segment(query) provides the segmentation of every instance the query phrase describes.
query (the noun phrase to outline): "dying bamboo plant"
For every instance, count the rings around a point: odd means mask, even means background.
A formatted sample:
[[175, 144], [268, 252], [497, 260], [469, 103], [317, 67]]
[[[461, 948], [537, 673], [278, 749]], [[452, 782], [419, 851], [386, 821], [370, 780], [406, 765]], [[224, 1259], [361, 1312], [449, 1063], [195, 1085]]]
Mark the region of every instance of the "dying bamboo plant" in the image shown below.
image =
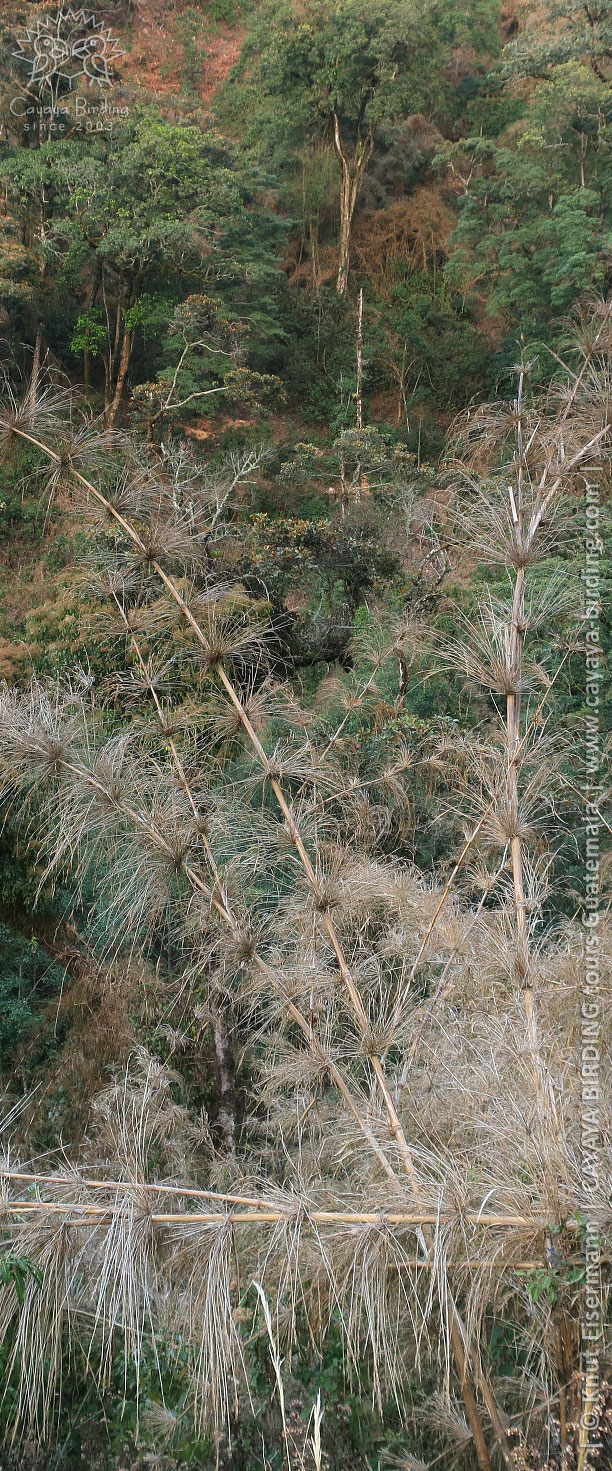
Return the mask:
[[[6, 1169], [7, 1220], [20, 1251], [43, 1267], [44, 1314], [31, 1281], [22, 1306], [8, 1292], [0, 1306], [1, 1329], [15, 1325], [10, 1367], [22, 1385], [15, 1427], [47, 1433], [65, 1334], [81, 1334], [83, 1300], [93, 1317], [88, 1353], [104, 1383], [121, 1334], [137, 1366], [144, 1338], [162, 1330], [192, 1343], [194, 1413], [198, 1427], [230, 1419], [245, 1353], [235, 1316], [243, 1284], [255, 1279], [275, 1305], [276, 1335], [292, 1347], [303, 1314], [320, 1340], [333, 1316], [341, 1324], [349, 1370], [366, 1350], [378, 1399], [390, 1390], [401, 1404], [407, 1364], [438, 1365], [448, 1408], [452, 1377], [465, 1401], [467, 1455], [483, 1471], [495, 1461], [536, 1471], [547, 1444], [569, 1455], [578, 1369], [570, 1306], [534, 1306], [529, 1273], [547, 1269], [553, 1234], [569, 1272], [579, 1252], [578, 1118], [571, 1088], [576, 929], [547, 938], [537, 932], [547, 868], [546, 822], [567, 755], [548, 724], [559, 669], [529, 662], [528, 634], [562, 609], [558, 587], [531, 594], [530, 571], [562, 534], [562, 499], [608, 452], [608, 359], [612, 334], [607, 309], [586, 323], [581, 364], [563, 397], [527, 401], [523, 371], [516, 403], [471, 415], [457, 427], [453, 468], [470, 548], [515, 577], [510, 602], [490, 594], [444, 657], [490, 700], [476, 739], [441, 740], [438, 752], [405, 749], [365, 781], [343, 739], [348, 719], [372, 699], [389, 663], [411, 667], [414, 632], [407, 622], [382, 630], [362, 684], [355, 679], [334, 727], [321, 733], [267, 666], [268, 631], [242, 588], [215, 576], [215, 545], [226, 532], [221, 511], [246, 465], [213, 482], [86, 425], [73, 432], [51, 394], [4, 413], [4, 440], [26, 440], [51, 462], [52, 475], [101, 526], [94, 574], [103, 617], [123, 645], [126, 666], [98, 695], [76, 678], [3, 696], [1, 772], [5, 801], [29, 809], [46, 858], [45, 879], [70, 871], [76, 901], [96, 882], [109, 952], [145, 944], [165, 924], [184, 957], [185, 1003], [204, 987], [227, 1105], [215, 1145], [173, 1106], [169, 1075], [144, 1058], [100, 1102], [90, 1144], [72, 1180], [41, 1179], [32, 1209]], [[381, 810], [408, 801], [413, 771], [428, 765], [447, 773], [465, 837], [447, 883], [431, 883], [400, 856], [390, 856]], [[496, 1384], [486, 1346], [489, 1317], [504, 1305], [526, 1344], [523, 1373]], [[247, 1046], [254, 1083], [252, 1117], [236, 1131], [231, 1037]], [[163, 1141], [177, 1140], [164, 1180], [151, 1181], [150, 1160]], [[110, 731], [110, 697], [139, 711], [131, 726]], [[45, 1357], [40, 1323], [53, 1344]], [[428, 967], [439, 975], [427, 994]], [[173, 701], [172, 685], [190, 694]]]

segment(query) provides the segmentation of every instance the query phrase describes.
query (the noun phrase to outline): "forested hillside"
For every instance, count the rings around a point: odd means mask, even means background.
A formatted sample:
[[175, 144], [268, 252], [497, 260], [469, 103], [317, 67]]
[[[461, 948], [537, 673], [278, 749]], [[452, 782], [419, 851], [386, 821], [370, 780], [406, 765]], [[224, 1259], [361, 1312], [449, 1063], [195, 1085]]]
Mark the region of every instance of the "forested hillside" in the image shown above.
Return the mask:
[[94, 6], [4, 0], [0, 16], [0, 873], [0, 1053], [3, 1215], [0, 1245], [0, 1470], [191, 1471], [604, 1471], [612, 1465], [609, 978], [612, 353], [612, 3], [553, 0], [199, 0], [101, 0]]

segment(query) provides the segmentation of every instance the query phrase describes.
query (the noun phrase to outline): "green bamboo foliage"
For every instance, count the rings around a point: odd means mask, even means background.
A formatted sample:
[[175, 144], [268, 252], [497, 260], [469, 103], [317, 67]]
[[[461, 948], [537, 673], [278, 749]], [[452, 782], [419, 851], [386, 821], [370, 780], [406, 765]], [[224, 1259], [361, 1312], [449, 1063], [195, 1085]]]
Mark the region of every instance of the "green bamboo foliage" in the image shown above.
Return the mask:
[[[302, 1322], [320, 1343], [332, 1320], [341, 1327], [349, 1373], [366, 1355], [378, 1403], [391, 1392], [402, 1406], [409, 1372], [439, 1375], [440, 1394], [429, 1414], [443, 1445], [460, 1425], [469, 1465], [570, 1468], [579, 1398], [580, 1126], [576, 1072], [580, 979], [578, 923], [569, 919], [550, 933], [542, 923], [576, 737], [553, 727], [551, 697], [578, 636], [576, 592], [546, 566], [571, 533], [583, 476], [599, 472], [609, 456], [610, 311], [596, 304], [580, 326], [578, 368], [542, 400], [531, 394], [528, 369], [519, 369], [516, 402], [472, 412], [458, 426], [447, 468], [459, 508], [457, 539], [470, 557], [507, 571], [507, 594], [485, 591], [475, 621], [461, 623], [435, 656], [486, 697], [486, 713], [473, 736], [405, 750], [365, 778], [344, 737], [350, 714], [366, 707], [390, 667], [412, 667], [424, 633], [407, 622], [381, 628], [330, 734], [274, 676], [273, 642], [264, 610], [239, 585], [215, 577], [215, 549], [230, 533], [226, 512], [237, 485], [257, 470], [257, 454], [213, 474], [109, 434], [51, 391], [2, 413], [2, 439], [33, 442], [51, 464], [50, 495], [61, 484], [97, 532], [90, 577], [105, 636], [116, 638], [124, 667], [98, 690], [84, 674], [2, 695], [0, 773], [6, 810], [20, 810], [39, 844], [45, 881], [69, 875], [76, 904], [95, 892], [105, 951], [116, 960], [165, 931], [183, 960], [183, 1016], [205, 988], [223, 1094], [218, 1140], [172, 1101], [171, 1072], [143, 1052], [97, 1102], [87, 1148], [67, 1177], [65, 1166], [39, 1180], [34, 1197], [5, 1169], [6, 1230], [15, 1250], [41, 1267], [43, 1280], [0, 1294], [0, 1335], [13, 1330], [10, 1368], [21, 1384], [14, 1434], [49, 1435], [61, 1392], [62, 1351], [78, 1342], [103, 1385], [122, 1341], [134, 1366], [159, 1334], [191, 1346], [191, 1410], [198, 1428], [228, 1424], [244, 1384], [243, 1294], [254, 1280], [264, 1296], [273, 1351], [291, 1353]], [[389, 849], [395, 814], [409, 808], [416, 768], [450, 785], [459, 844], [444, 877], [429, 879]], [[495, 1313], [513, 1323], [525, 1350], [514, 1378], [496, 1378], [486, 1347]], [[252, 1081], [249, 1117], [236, 1119], [232, 1053], [245, 1049]], [[610, 1141], [608, 1062], [602, 1068], [602, 1128]], [[609, 1234], [610, 1192], [603, 1184], [596, 1208]]]

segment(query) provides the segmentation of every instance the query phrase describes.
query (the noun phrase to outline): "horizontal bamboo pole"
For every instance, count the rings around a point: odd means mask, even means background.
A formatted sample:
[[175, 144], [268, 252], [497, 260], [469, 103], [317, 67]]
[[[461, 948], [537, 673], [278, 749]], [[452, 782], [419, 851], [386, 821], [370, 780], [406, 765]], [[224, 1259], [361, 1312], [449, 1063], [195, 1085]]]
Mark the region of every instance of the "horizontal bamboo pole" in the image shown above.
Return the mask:
[[[74, 1188], [78, 1186], [93, 1190], [129, 1192], [148, 1192], [217, 1202], [221, 1205], [234, 1204], [251, 1208], [241, 1212], [212, 1212], [152, 1214], [151, 1219], [158, 1221], [176, 1221], [213, 1222], [221, 1220], [275, 1222], [292, 1218], [294, 1212], [290, 1206], [283, 1208], [264, 1198], [237, 1195], [183, 1186], [166, 1185], [149, 1182], [102, 1180], [75, 1176], [63, 1177], [58, 1175], [20, 1172], [0, 1168], [0, 1180], [17, 1180], [32, 1184], [43, 1183]], [[305, 1218], [317, 1223], [380, 1224], [421, 1226], [452, 1223], [456, 1219], [477, 1226], [532, 1229], [539, 1232], [549, 1229], [549, 1222], [526, 1216], [471, 1212], [464, 1214], [383, 1211], [361, 1212], [328, 1211], [313, 1209], [304, 1209]], [[44, 1205], [60, 1209], [86, 1210], [106, 1214], [113, 1211], [113, 1207], [71, 1202], [5, 1202], [5, 1208], [37, 1209]], [[578, 1229], [578, 1223], [571, 1220], [563, 1223], [568, 1229]], [[295, 1200], [295, 1209], [303, 1208], [302, 1202]]]
[[[425, 1225], [450, 1224], [458, 1217], [420, 1213], [343, 1212], [312, 1209], [304, 1214], [304, 1221], [319, 1224], [364, 1224], [420, 1227]], [[290, 1210], [274, 1209], [266, 1210], [223, 1212], [151, 1212], [147, 1219], [161, 1223], [221, 1224], [227, 1222], [234, 1224], [275, 1223], [294, 1218]], [[128, 1215], [124, 1208], [114, 1209], [112, 1205], [94, 1205], [90, 1202], [52, 1201], [38, 1199], [29, 1201], [6, 1201], [0, 1205], [0, 1213], [25, 1215], [38, 1212], [57, 1213], [80, 1213], [107, 1218]], [[471, 1213], [461, 1217], [462, 1223], [480, 1226], [529, 1229], [539, 1233], [546, 1229], [542, 1222], [522, 1216], [480, 1215]]]

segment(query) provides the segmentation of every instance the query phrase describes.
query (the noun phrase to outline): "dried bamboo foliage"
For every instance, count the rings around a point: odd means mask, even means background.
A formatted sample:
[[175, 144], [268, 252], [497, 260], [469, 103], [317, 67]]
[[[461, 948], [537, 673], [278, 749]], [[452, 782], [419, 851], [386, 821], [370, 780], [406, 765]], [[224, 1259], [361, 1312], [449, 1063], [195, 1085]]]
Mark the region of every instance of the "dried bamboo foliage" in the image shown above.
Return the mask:
[[[516, 404], [478, 411], [458, 425], [451, 475], [459, 486], [460, 528], [480, 557], [510, 570], [509, 599], [484, 593], [477, 623], [461, 625], [440, 656], [489, 698], [489, 714], [476, 735], [405, 753], [364, 780], [346, 739], [347, 719], [375, 692], [377, 675], [415, 636], [414, 628], [387, 628], [360, 691], [352, 693], [330, 739], [270, 674], [265, 613], [226, 580], [216, 581], [211, 548], [227, 536], [222, 509], [253, 459], [208, 483], [177, 462], [164, 466], [86, 423], [67, 437], [65, 402], [50, 395], [4, 414], [3, 435], [37, 444], [83, 511], [103, 518], [94, 578], [127, 665], [99, 694], [79, 677], [2, 695], [0, 776], [4, 801], [33, 824], [48, 878], [69, 873], [77, 904], [94, 886], [109, 955], [146, 944], [164, 926], [184, 958], [185, 986], [205, 992], [207, 1013], [239, 1039], [248, 1052], [254, 1107], [238, 1139], [229, 1104], [221, 1147], [173, 1101], [171, 1073], [143, 1053], [96, 1105], [88, 1151], [72, 1181], [39, 1178], [33, 1200], [7, 1166], [5, 1221], [17, 1250], [43, 1267], [43, 1287], [28, 1283], [23, 1307], [8, 1289], [0, 1302], [0, 1331], [14, 1333], [10, 1370], [21, 1378], [15, 1432], [48, 1433], [60, 1387], [63, 1336], [82, 1344], [103, 1384], [121, 1337], [135, 1363], [160, 1331], [191, 1345], [192, 1399], [197, 1427], [227, 1421], [244, 1371], [243, 1292], [256, 1280], [271, 1305], [274, 1343], [294, 1344], [300, 1320], [320, 1339], [333, 1317], [341, 1326], [349, 1368], [367, 1356], [376, 1399], [391, 1391], [401, 1404], [408, 1364], [438, 1365], [452, 1423], [451, 1375], [460, 1382], [478, 1466], [488, 1471], [492, 1445], [507, 1464], [536, 1468], [543, 1428], [532, 1412], [534, 1359], [552, 1404], [561, 1404], [556, 1300], [533, 1309], [528, 1263], [549, 1264], [553, 1233], [567, 1313], [572, 1269], [580, 1258], [580, 1123], [576, 1066], [579, 930], [571, 921], [548, 934], [540, 919], [552, 873], [559, 795], [568, 779], [572, 751], [550, 724], [551, 696], [570, 647], [533, 652], [541, 630], [572, 617], [572, 592], [539, 570], [566, 536], [568, 508], [580, 478], [608, 456], [609, 314], [595, 310], [581, 364], [568, 390], [536, 402], [522, 372]], [[388, 847], [392, 823], [379, 814], [409, 801], [412, 775], [427, 766], [450, 785], [464, 839], [447, 881], [432, 883]], [[492, 1385], [482, 1363], [491, 1313], [512, 1313], [528, 1348], [521, 1382]], [[139, 713], [128, 729], [108, 720], [109, 699]], [[593, 1207], [610, 1239], [610, 1180]], [[608, 1063], [601, 1130], [611, 1140]]]

